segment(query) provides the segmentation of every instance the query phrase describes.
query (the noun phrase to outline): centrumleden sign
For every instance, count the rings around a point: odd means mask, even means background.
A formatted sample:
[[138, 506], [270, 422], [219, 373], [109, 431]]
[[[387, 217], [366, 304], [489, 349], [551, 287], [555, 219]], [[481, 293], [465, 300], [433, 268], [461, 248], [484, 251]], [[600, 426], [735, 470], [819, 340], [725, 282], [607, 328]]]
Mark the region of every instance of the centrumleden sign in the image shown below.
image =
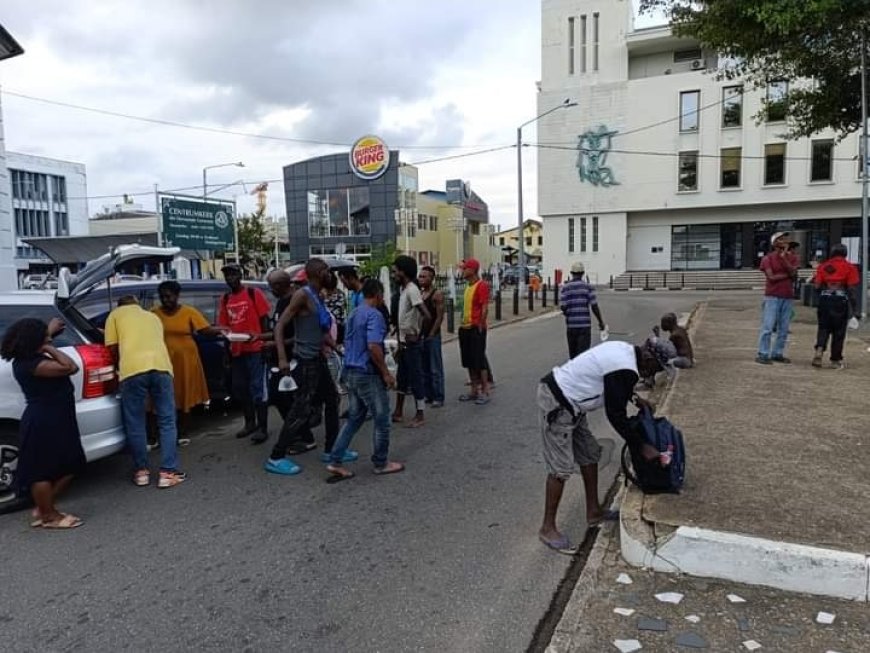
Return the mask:
[[224, 203], [213, 203], [164, 197], [161, 202], [163, 237], [164, 244], [192, 250], [213, 250], [226, 251], [234, 249], [234, 209], [232, 205]]

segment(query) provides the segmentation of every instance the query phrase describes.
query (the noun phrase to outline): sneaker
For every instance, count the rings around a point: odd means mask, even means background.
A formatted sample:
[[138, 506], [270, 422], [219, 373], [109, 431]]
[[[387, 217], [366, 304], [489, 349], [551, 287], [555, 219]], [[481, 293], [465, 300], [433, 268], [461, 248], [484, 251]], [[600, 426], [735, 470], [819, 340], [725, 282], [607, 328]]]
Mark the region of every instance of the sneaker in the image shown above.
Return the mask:
[[257, 429], [250, 437], [252, 444], [261, 444], [266, 442], [269, 438], [269, 434], [261, 429]]
[[770, 360], [777, 363], [786, 364], [791, 364], [792, 361], [788, 358], [784, 356], [772, 356]]
[[274, 460], [269, 458], [264, 465], [265, 471], [275, 474], [289, 476], [299, 474], [302, 470], [301, 466], [298, 465], [288, 458], [282, 458], [279, 460]]
[[148, 442], [146, 446], [147, 451], [150, 452], [156, 450], [160, 448], [160, 444], [158, 440], [154, 442]]
[[756, 363], [764, 365], [771, 365], [773, 364], [770, 358], [765, 357], [760, 355], [758, 355], [755, 360]]
[[814, 356], [811, 363], [813, 367], [822, 368], [822, 360], [823, 354], [822, 350], [816, 349]]
[[[356, 462], [359, 458], [359, 454], [357, 451], [348, 449], [345, 452], [342, 458], [342, 463]], [[323, 464], [329, 464], [331, 461], [331, 453], [321, 453], [320, 459]]]
[[841, 360], [842, 361], [831, 361], [830, 364], [830, 369], [837, 370], [842, 370], [846, 368], [846, 366], [845, 362]]
[[157, 487], [160, 489], [165, 489], [173, 487], [180, 484], [186, 480], [186, 474], [177, 470], [172, 471], [161, 471], [160, 473]]
[[133, 482], [135, 486], [142, 487], [150, 485], [150, 471], [146, 469], [141, 469], [134, 472], [133, 478]]
[[430, 404], [432, 408], [441, 408], [445, 405], [443, 401], [434, 401]]
[[181, 437], [177, 439], [177, 446], [180, 447], [184, 447], [188, 446], [191, 442], [191, 439], [187, 437]]

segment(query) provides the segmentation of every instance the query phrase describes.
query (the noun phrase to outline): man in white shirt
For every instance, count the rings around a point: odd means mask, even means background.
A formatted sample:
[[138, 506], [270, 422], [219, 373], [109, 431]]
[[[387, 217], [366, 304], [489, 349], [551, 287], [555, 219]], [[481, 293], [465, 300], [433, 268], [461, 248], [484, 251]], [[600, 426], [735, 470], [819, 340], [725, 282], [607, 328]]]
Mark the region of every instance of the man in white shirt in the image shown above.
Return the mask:
[[404, 401], [405, 395], [412, 394], [415, 400], [416, 408], [415, 417], [407, 424], [407, 428], [418, 428], [424, 425], [425, 385], [423, 370], [423, 336], [422, 331], [423, 321], [431, 318], [423, 299], [421, 291], [417, 283], [417, 263], [411, 256], [400, 255], [395, 259], [392, 270], [394, 277], [402, 288], [398, 304], [397, 319], [399, 343], [399, 352], [396, 407], [393, 416], [393, 422], [399, 423], [403, 421]]
[[598, 489], [598, 464], [602, 448], [589, 429], [586, 413], [604, 407], [609, 423], [629, 445], [638, 449], [647, 460], [654, 460], [660, 453], [644, 442], [642, 434], [632, 429], [626, 409], [632, 398], [638, 380], [654, 374], [662, 368], [650, 350], [619, 341], [610, 341], [595, 346], [544, 376], [538, 386], [537, 400], [543, 443], [543, 454], [548, 472], [544, 518], [538, 537], [547, 546], [561, 553], [572, 555], [578, 551], [557, 528], [556, 517], [565, 482], [579, 466], [584, 483], [587, 525], [594, 526], [618, 515], [603, 510], [599, 502]]

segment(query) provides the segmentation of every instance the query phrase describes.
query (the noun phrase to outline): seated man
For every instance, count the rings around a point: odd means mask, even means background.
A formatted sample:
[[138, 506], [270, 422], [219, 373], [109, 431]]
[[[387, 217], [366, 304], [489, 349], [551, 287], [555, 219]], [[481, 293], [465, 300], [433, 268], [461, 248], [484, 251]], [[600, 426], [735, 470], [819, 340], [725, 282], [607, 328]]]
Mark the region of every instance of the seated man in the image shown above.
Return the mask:
[[694, 359], [693, 350], [689, 336], [686, 329], [678, 325], [677, 316], [673, 313], [667, 313], [661, 319], [661, 329], [669, 333], [670, 339], [676, 350], [676, 355], [673, 359], [668, 361], [668, 366], [684, 369], [692, 368], [694, 365]]

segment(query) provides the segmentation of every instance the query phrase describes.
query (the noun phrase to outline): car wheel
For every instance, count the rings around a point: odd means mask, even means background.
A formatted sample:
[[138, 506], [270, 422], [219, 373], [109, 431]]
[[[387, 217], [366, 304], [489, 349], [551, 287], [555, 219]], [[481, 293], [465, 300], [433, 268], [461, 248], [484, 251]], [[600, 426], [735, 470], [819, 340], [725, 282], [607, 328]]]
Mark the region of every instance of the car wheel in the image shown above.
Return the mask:
[[16, 427], [9, 425], [2, 425], [0, 429], [0, 515], [22, 509], [30, 504], [27, 500], [17, 497], [14, 488], [14, 481], [17, 468], [19, 435]]

